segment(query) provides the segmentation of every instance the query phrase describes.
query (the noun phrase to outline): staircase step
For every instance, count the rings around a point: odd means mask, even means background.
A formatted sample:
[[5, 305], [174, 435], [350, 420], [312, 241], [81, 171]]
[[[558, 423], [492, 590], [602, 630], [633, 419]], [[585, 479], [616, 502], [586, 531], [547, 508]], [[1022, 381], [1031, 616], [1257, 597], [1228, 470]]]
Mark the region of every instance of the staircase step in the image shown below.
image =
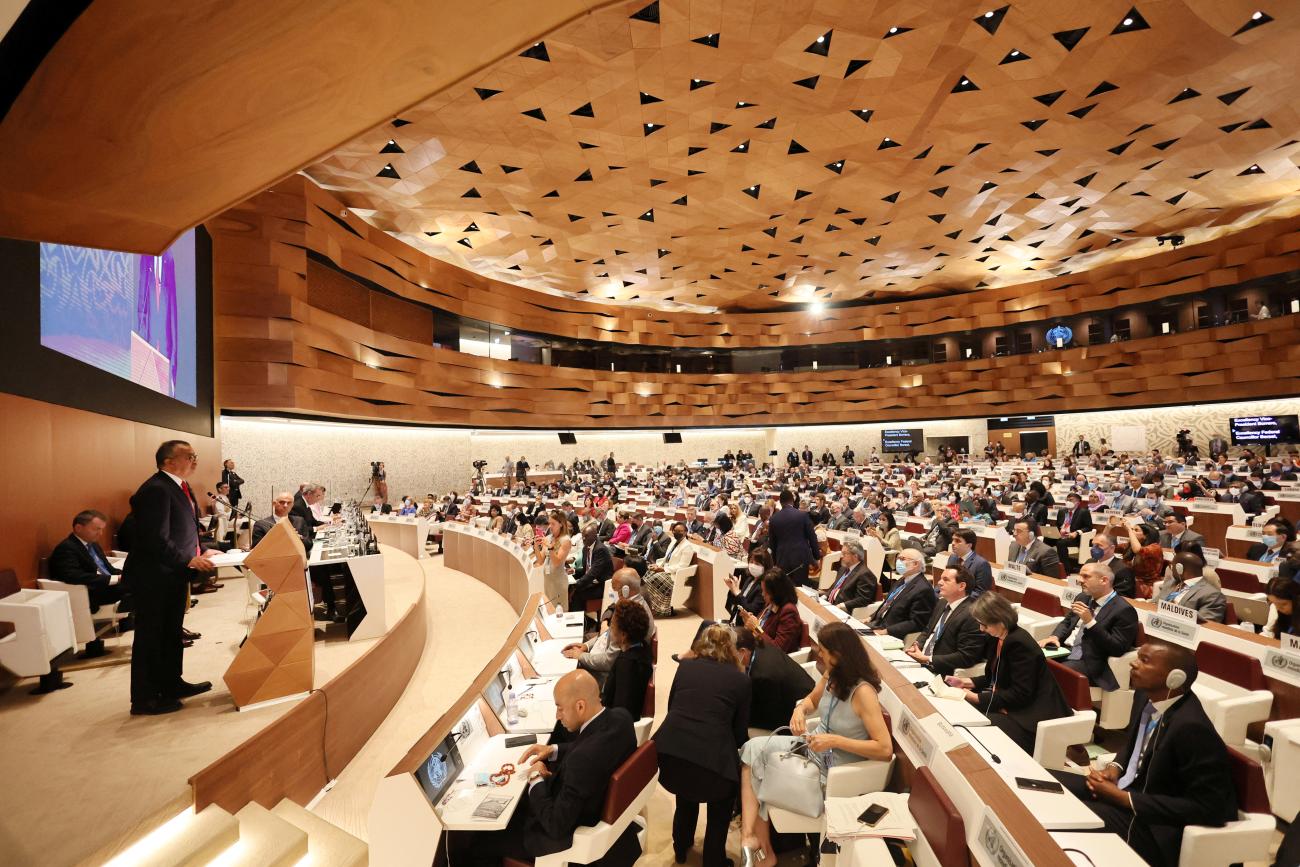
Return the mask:
[[196, 867], [207, 864], [240, 840], [240, 826], [235, 817], [214, 803], [188, 819], [178, 833], [170, 835], [148, 851], [136, 853], [131, 862], [134, 867]]
[[307, 833], [309, 862], [312, 867], [365, 867], [368, 863], [368, 846], [361, 840], [333, 824], [315, 815], [289, 799], [283, 799], [272, 809], [271, 813]]
[[309, 847], [306, 831], [276, 815], [255, 802], [251, 802], [236, 814], [240, 830], [239, 855], [230, 862], [233, 867], [290, 867], [307, 855]]

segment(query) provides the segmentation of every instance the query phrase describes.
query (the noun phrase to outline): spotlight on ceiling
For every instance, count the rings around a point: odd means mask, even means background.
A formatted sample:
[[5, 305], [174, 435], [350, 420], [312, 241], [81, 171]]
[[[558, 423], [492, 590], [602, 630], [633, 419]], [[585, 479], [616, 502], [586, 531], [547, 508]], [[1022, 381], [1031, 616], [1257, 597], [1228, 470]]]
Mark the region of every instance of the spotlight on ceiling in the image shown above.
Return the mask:
[[825, 308], [824, 302], [820, 300], [814, 300], [808, 305], [809, 312], [816, 314], [820, 314], [824, 312]]
[[1182, 246], [1185, 242], [1185, 236], [1181, 234], [1157, 235], [1157, 242], [1158, 246], [1163, 246], [1167, 241], [1175, 248]]

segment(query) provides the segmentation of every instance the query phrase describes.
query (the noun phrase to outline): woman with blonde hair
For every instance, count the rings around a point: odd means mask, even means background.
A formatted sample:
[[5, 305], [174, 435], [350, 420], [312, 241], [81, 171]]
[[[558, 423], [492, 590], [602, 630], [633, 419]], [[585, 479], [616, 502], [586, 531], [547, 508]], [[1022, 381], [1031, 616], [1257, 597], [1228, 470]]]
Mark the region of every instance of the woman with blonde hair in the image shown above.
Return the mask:
[[543, 565], [543, 588], [549, 604], [567, 607], [568, 595], [568, 585], [567, 562], [571, 552], [572, 542], [568, 533], [569, 523], [567, 515], [559, 510], [553, 510], [548, 517], [549, 539], [543, 546], [545, 558]]
[[666, 718], [654, 736], [657, 747], [661, 785], [675, 796], [676, 803], [672, 826], [672, 839], [676, 864], [684, 863], [687, 851], [693, 846], [700, 804], [706, 804], [706, 827], [703, 846], [703, 867], [729, 867], [725, 852], [726, 837], [740, 779], [738, 750], [747, 738], [751, 690], [748, 676], [741, 668], [733, 631], [729, 626], [715, 624], [701, 631], [691, 649], [692, 657], [682, 659], [673, 678]]

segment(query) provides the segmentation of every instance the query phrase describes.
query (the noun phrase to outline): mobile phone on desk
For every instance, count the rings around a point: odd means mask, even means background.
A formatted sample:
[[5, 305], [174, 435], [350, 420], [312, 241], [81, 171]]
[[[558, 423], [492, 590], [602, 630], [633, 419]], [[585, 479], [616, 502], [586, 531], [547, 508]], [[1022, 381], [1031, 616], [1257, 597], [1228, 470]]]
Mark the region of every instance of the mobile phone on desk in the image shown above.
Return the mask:
[[1061, 783], [1051, 780], [1045, 780], [1020, 777], [1016, 777], [1015, 782], [1019, 788], [1034, 791], [1053, 793], [1064, 793], [1064, 788]]
[[872, 804], [858, 816], [858, 821], [870, 827], [877, 825], [889, 811], [887, 807], [879, 804]]

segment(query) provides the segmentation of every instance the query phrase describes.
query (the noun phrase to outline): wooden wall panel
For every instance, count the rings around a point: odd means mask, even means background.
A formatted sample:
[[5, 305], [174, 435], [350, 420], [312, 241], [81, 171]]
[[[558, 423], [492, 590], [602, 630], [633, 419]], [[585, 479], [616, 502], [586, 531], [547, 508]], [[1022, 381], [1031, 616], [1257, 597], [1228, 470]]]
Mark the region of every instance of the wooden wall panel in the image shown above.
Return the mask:
[[[166, 439], [184, 439], [192, 444], [201, 457], [194, 489], [205, 493], [221, 476], [220, 438], [208, 438], [0, 393], [0, 491], [5, 492], [0, 504], [0, 568], [14, 568], [22, 584], [35, 587], [38, 561], [70, 532], [73, 515], [85, 508], [97, 509], [109, 516], [109, 533], [115, 532], [120, 520], [129, 512], [129, 497], [155, 469], [153, 455], [158, 445]], [[111, 537], [104, 539], [104, 548], [111, 548]]]

